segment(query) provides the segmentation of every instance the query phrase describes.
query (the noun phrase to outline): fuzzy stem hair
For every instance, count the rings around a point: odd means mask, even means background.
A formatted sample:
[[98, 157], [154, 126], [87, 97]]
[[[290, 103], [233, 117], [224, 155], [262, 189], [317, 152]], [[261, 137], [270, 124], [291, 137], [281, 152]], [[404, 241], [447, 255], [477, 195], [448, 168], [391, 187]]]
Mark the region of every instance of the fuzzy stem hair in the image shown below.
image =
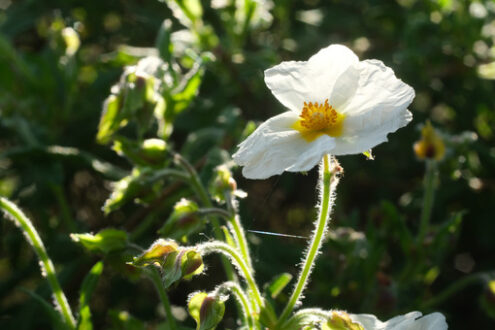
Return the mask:
[[320, 202], [317, 207], [319, 208], [319, 215], [315, 222], [315, 229], [312, 235], [312, 239], [306, 254], [299, 277], [293, 292], [287, 304], [280, 317], [278, 324], [280, 326], [285, 322], [302, 298], [302, 293], [307, 284], [313, 267], [327, 229], [328, 222], [335, 196], [335, 190], [339, 180], [339, 174], [342, 170], [335, 159], [331, 159], [331, 155], [324, 155], [320, 170]]

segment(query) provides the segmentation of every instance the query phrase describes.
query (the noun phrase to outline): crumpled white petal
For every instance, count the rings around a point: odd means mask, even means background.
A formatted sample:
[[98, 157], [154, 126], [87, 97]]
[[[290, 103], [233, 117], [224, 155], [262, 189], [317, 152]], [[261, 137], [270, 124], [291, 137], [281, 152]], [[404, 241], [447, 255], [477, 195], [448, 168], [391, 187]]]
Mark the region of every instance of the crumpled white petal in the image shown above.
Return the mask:
[[273, 117], [261, 125], [243, 142], [239, 145], [239, 149], [233, 156], [234, 161], [238, 164], [244, 167], [242, 172], [245, 177], [255, 179], [264, 179], [274, 175], [278, 175], [285, 171], [296, 172], [308, 171], [312, 168], [322, 159], [323, 155], [329, 153], [335, 145], [335, 139], [326, 135], [323, 135], [314, 141], [308, 144], [291, 126], [297, 119], [298, 115], [290, 110], [277, 116]]
[[336, 146], [331, 154], [338, 155], [361, 153], [372, 148], [381, 143], [387, 141], [387, 135], [408, 124], [412, 119], [412, 115], [406, 108], [414, 99], [415, 93], [411, 87], [395, 77], [393, 71], [378, 60], [368, 60], [359, 63], [356, 67], [360, 74], [358, 86], [352, 98], [340, 109], [346, 116], [344, 123], [343, 135], [336, 140]]
[[[296, 112], [300, 112], [303, 106], [304, 102], [323, 102], [330, 97], [336, 83], [340, 75], [344, 73], [350, 66], [359, 62], [357, 56], [347, 47], [340, 45], [330, 45], [311, 57], [307, 62], [294, 61], [284, 62], [265, 71], [265, 82], [277, 99], [285, 106], [289, 109]], [[341, 93], [347, 91], [352, 92], [352, 89], [341, 88]], [[338, 100], [342, 100], [341, 96]], [[347, 92], [345, 95], [349, 96]]]
[[403, 315], [397, 316], [385, 322], [380, 321], [374, 315], [368, 314], [349, 314], [353, 321], [361, 323], [365, 330], [444, 330], [449, 329], [443, 314], [437, 312], [422, 316], [422, 313], [415, 311]]

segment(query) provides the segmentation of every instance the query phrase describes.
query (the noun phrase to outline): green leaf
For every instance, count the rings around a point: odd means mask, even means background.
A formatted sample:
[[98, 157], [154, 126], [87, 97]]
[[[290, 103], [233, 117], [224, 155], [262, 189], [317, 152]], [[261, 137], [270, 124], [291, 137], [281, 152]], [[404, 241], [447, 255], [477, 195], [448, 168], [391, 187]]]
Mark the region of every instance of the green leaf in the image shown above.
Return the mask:
[[97, 137], [97, 141], [102, 144], [106, 144], [121, 125], [122, 119], [120, 115], [121, 101], [119, 97], [115, 95], [110, 95], [105, 101], [103, 107], [103, 111], [99, 123]]
[[173, 114], [176, 115], [180, 113], [189, 106], [197, 94], [199, 90], [204, 72], [204, 68], [200, 62], [197, 62], [193, 67], [184, 77], [177, 89], [174, 90], [171, 97], [173, 102]]
[[170, 0], [166, 2], [173, 14], [180, 22], [182, 24], [187, 27], [192, 28], [196, 26], [200, 23], [203, 12], [202, 6], [200, 0]]
[[99, 260], [92, 268], [86, 276], [83, 281], [81, 288], [79, 299], [79, 311], [78, 330], [92, 330], [93, 326], [91, 320], [91, 313], [89, 305], [90, 299], [100, 277], [103, 270], [103, 262]]
[[128, 237], [125, 231], [110, 228], [102, 230], [95, 235], [88, 233], [82, 234], [78, 234], [74, 233], [70, 235], [73, 240], [82, 244], [84, 247], [93, 252], [101, 252], [105, 254], [116, 251], [122, 250], [126, 248]]
[[293, 276], [291, 274], [287, 273], [282, 273], [269, 283], [268, 288], [267, 288], [270, 295], [272, 299], [274, 299], [278, 296], [291, 280]]

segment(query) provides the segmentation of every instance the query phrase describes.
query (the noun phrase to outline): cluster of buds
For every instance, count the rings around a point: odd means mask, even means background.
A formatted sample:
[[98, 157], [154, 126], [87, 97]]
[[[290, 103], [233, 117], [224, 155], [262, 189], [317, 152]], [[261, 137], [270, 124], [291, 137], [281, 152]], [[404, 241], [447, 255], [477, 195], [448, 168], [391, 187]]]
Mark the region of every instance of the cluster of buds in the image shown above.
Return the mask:
[[226, 202], [225, 198], [226, 194], [231, 194], [237, 197], [242, 198], [246, 197], [247, 194], [243, 191], [237, 189], [237, 184], [233, 177], [232, 173], [227, 165], [221, 165], [216, 167], [214, 177], [209, 189], [211, 194], [217, 202]]
[[194, 276], [199, 274], [203, 271], [204, 267], [203, 261], [201, 256], [194, 248], [180, 247], [174, 240], [169, 240], [159, 239], [151, 245], [152, 246], [139, 256], [135, 257], [133, 261], [129, 263], [134, 266], [140, 267], [155, 266], [160, 268], [162, 272], [162, 279], [165, 287], [168, 287], [174, 283], [182, 279], [189, 280]]

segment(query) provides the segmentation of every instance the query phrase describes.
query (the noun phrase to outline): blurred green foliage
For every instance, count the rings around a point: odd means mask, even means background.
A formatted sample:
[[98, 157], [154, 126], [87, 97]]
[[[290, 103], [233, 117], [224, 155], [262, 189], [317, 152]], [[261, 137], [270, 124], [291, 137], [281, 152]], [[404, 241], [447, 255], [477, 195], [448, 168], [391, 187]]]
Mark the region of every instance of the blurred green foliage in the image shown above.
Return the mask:
[[[390, 137], [390, 142], [375, 148], [373, 161], [357, 156], [340, 158], [346, 173], [340, 184], [331, 229], [306, 294], [305, 305], [372, 313], [384, 318], [412, 310], [444, 312], [451, 329], [488, 328], [494, 323], [493, 272], [494, 268], [495, 143], [495, 1], [440, 0], [324, 1], [197, 1], [18, 1], [0, 0], [0, 194], [16, 200], [34, 221], [56, 266], [62, 286], [74, 307], [80, 298], [81, 323], [92, 319], [95, 328], [166, 327], [158, 323], [163, 314], [151, 284], [139, 277], [139, 270], [131, 266], [132, 255], [127, 240], [147, 247], [160, 233], [194, 242], [214, 236], [199, 223], [184, 229], [174, 215], [174, 204], [193, 193], [181, 183], [183, 172], [170, 168], [176, 151], [193, 164], [205, 185], [213, 181], [213, 168], [228, 161], [237, 144], [252, 131], [257, 123], [285, 110], [264, 86], [262, 71], [283, 60], [302, 60], [331, 43], [344, 43], [362, 58], [378, 58], [394, 69], [397, 76], [415, 88], [417, 97], [412, 105], [413, 123]], [[305, 175], [286, 174], [263, 181], [247, 181], [237, 173], [237, 185], [249, 194], [240, 206], [243, 223], [248, 229], [303, 236], [309, 235], [314, 214], [316, 172]], [[2, 220], [0, 228], [0, 328], [48, 328], [51, 323], [38, 297], [50, 300], [49, 286], [40, 278], [34, 255], [16, 228]], [[249, 233], [258, 281], [265, 283], [277, 309], [287, 300], [286, 284], [296, 269], [306, 240]], [[429, 118], [446, 144], [445, 158], [437, 164], [431, 224], [423, 239], [417, 241], [424, 190], [425, 163], [416, 159], [412, 147], [424, 122]], [[184, 318], [187, 294], [199, 289], [211, 289], [219, 282], [214, 276], [203, 276], [194, 281], [177, 283], [169, 295], [178, 319]], [[70, 239], [69, 233], [81, 233], [89, 245], [96, 244], [97, 254], [88, 254]], [[235, 327], [233, 308], [226, 308], [223, 327]], [[212, 259], [209, 274], [220, 274], [221, 263]], [[103, 254], [105, 266], [95, 263]], [[190, 317], [183, 323], [195, 327]], [[120, 231], [99, 231], [117, 227]], [[87, 291], [88, 299], [77, 293]]]

